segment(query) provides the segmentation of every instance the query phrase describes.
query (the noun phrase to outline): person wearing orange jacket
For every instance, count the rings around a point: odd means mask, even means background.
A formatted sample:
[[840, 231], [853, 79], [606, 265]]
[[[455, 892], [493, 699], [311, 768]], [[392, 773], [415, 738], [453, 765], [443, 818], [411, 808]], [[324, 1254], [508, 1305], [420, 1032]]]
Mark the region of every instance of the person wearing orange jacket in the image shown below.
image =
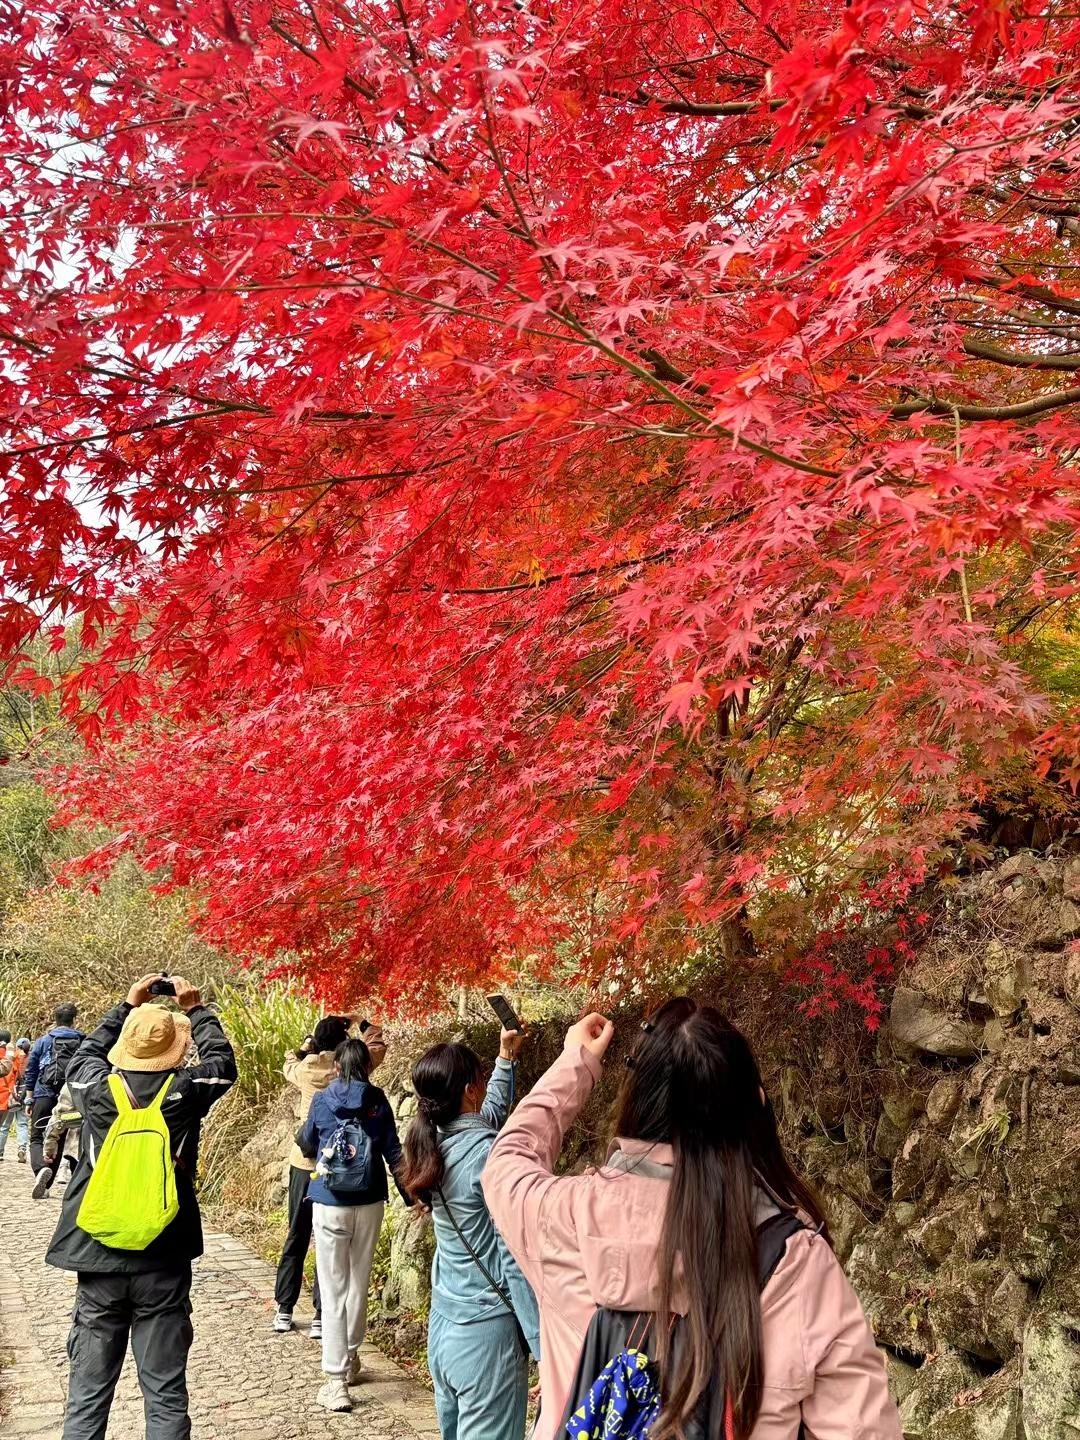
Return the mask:
[[16, 1128], [17, 1144], [17, 1158], [20, 1163], [26, 1162], [29, 1128], [29, 1122], [22, 1103], [21, 1082], [26, 1063], [26, 1054], [30, 1047], [30, 1040], [21, 1040], [14, 1046], [11, 1042], [11, 1031], [0, 1028], [0, 1160], [4, 1155], [7, 1141], [13, 1122]]

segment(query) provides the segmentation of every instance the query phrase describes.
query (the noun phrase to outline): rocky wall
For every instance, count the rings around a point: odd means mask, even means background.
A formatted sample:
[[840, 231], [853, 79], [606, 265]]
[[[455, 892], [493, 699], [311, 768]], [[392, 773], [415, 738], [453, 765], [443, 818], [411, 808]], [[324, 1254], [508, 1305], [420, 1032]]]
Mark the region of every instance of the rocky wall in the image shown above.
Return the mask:
[[962, 882], [951, 895], [928, 945], [894, 994], [882, 1056], [887, 1080], [869, 1154], [851, 1169], [846, 1143], [811, 1169], [843, 1215], [854, 1198], [851, 1181], [886, 1202], [871, 1224], [853, 1226], [843, 1237], [849, 1272], [886, 1350], [907, 1436], [914, 1440], [1070, 1440], [1080, 1435], [1080, 1246], [1077, 1229], [1080, 1131], [1080, 960], [1070, 945], [1080, 934], [1080, 857], [1046, 858], [1026, 852]]

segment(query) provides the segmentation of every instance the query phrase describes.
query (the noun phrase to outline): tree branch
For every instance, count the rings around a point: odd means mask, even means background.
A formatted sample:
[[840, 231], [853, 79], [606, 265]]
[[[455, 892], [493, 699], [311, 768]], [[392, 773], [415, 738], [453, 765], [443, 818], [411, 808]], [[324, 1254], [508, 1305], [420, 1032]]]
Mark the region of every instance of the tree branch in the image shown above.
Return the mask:
[[1007, 420], [1032, 418], [1056, 409], [1080, 403], [1080, 387], [1073, 387], [1012, 405], [988, 406], [955, 403], [922, 397], [896, 405], [890, 412], [891, 418], [905, 418], [924, 412], [932, 415], [954, 417], [964, 421]]
[[1009, 351], [988, 342], [965, 338], [963, 344], [964, 351], [974, 358], [998, 364], [1020, 368], [1053, 371], [1080, 371], [1080, 353], [1070, 354], [1033, 354]]

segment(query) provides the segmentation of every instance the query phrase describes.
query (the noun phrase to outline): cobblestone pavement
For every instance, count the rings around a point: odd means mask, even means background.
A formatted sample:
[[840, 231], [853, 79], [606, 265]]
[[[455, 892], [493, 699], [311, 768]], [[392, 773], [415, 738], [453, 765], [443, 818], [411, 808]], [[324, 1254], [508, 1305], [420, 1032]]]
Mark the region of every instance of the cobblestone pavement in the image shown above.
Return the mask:
[[[372, 1347], [365, 1348], [366, 1380], [352, 1393], [356, 1408], [348, 1415], [331, 1415], [311, 1403], [321, 1380], [318, 1347], [307, 1335], [308, 1311], [297, 1311], [301, 1330], [278, 1336], [271, 1331], [273, 1271], [236, 1238], [208, 1232], [206, 1254], [196, 1267], [193, 1291], [195, 1338], [188, 1369], [194, 1440], [305, 1440], [309, 1437], [361, 1437], [366, 1440], [434, 1440], [439, 1435], [430, 1395]], [[74, 1276], [45, 1266], [42, 1259], [57, 1219], [58, 1199], [31, 1200], [29, 1166], [16, 1164], [15, 1145], [9, 1142], [0, 1170], [0, 1436], [60, 1437], [66, 1380], [66, 1339], [74, 1297]], [[130, 1353], [116, 1393], [107, 1440], [144, 1440], [142, 1406]]]

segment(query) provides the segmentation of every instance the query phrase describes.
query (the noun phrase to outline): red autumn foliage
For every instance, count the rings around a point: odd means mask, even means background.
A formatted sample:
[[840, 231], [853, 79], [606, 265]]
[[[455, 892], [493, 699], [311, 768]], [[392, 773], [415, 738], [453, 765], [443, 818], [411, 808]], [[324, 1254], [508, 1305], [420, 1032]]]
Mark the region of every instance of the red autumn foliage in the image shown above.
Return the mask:
[[478, 979], [521, 954], [622, 982], [677, 965], [697, 946], [743, 955], [756, 937], [796, 939], [815, 905], [914, 882], [959, 833], [1000, 758], [1075, 732], [1043, 693], [1025, 649], [1034, 618], [1061, 613], [1076, 593], [1077, 273], [1080, 18], [1059, 0], [862, 0], [707, 6], [628, 0], [32, 0], [0, 8], [3, 465], [0, 644], [13, 663], [43, 629], [57, 645], [76, 623], [88, 654], [63, 691], [94, 752], [68, 784], [68, 800], [202, 896], [209, 933], [243, 951], [291, 950], [324, 994], [373, 985], [416, 1005], [448, 979]]

